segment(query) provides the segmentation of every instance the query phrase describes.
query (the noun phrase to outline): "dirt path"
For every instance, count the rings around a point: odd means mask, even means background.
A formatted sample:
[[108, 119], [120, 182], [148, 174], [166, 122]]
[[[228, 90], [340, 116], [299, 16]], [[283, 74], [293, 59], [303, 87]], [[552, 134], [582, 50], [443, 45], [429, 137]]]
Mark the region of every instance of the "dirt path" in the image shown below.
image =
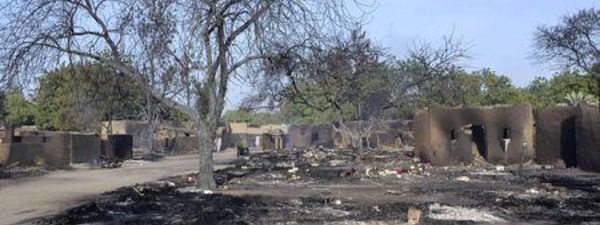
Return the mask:
[[[157, 162], [131, 163], [124, 163], [123, 167], [116, 169], [80, 169], [69, 171], [57, 171], [43, 176], [27, 178], [16, 180], [0, 180], [0, 224], [13, 224], [37, 217], [58, 213], [90, 197], [125, 186], [130, 186], [139, 183], [149, 182], [172, 176], [191, 172], [197, 169], [197, 163], [198, 159], [196, 155], [187, 155], [170, 157]], [[215, 164], [215, 169], [223, 168], [236, 156], [233, 150], [214, 154]]]

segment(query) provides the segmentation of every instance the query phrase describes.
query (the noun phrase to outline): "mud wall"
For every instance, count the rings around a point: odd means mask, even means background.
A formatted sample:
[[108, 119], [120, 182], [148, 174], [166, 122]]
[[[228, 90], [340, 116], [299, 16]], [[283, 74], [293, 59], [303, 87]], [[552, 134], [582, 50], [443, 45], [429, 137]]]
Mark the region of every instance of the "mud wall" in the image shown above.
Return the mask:
[[[133, 143], [133, 148], [142, 148], [145, 144], [148, 137], [147, 133], [148, 123], [143, 121], [125, 120], [118, 120], [114, 121], [111, 121], [110, 124], [112, 132], [111, 134], [127, 134], [132, 136]], [[103, 128], [103, 133], [107, 134], [106, 128]], [[107, 127], [109, 122], [104, 122]]]
[[285, 145], [286, 140], [285, 135], [277, 135], [265, 134], [261, 135], [261, 144], [260, 148], [264, 150], [282, 150], [277, 148], [285, 147], [283, 146], [278, 146], [278, 141], [283, 142], [281, 143]]
[[6, 165], [16, 164], [20, 166], [33, 166], [46, 165], [58, 168], [64, 168], [69, 166], [70, 162], [70, 152], [67, 146], [69, 141], [68, 134], [63, 134], [43, 135], [36, 133], [27, 133], [26, 136], [19, 137], [19, 142], [6, 143], [2, 143], [0, 152], [8, 152], [9, 157], [6, 162]]
[[[445, 108], [435, 107], [425, 111], [418, 111], [413, 129], [416, 137], [417, 154], [426, 162], [430, 162], [435, 165], [445, 165], [471, 162], [476, 151], [489, 162], [497, 164], [512, 164], [519, 163], [522, 155], [524, 160], [532, 159], [534, 155], [533, 144], [533, 116], [530, 104], [519, 104], [512, 106]], [[504, 149], [504, 140], [507, 135], [510, 139], [506, 153]]]
[[554, 164], [558, 163], [562, 160], [567, 167], [577, 167], [576, 152], [576, 115], [578, 110], [577, 107], [552, 107], [540, 110], [536, 113], [535, 138], [535, 144], [536, 154], [535, 159], [537, 163], [544, 164]]
[[7, 165], [10, 155], [10, 148], [7, 146], [10, 146], [6, 143], [0, 143], [0, 167]]
[[311, 144], [313, 147], [324, 146], [322, 147], [333, 148], [334, 146], [334, 133], [333, 126], [330, 124], [319, 124], [317, 125], [311, 125]]
[[71, 157], [69, 149], [70, 138], [70, 134], [66, 133], [58, 133], [44, 137], [46, 138], [42, 146], [43, 152], [43, 156], [46, 164], [53, 167], [62, 168], [70, 166], [70, 157]]
[[174, 138], [168, 138], [156, 140], [156, 143], [162, 146], [166, 154], [171, 155], [176, 155], [185, 154], [197, 151], [199, 143], [198, 142], [198, 138], [194, 137], [178, 137]]
[[71, 163], [86, 163], [98, 158], [101, 153], [101, 138], [97, 135], [72, 134], [71, 135], [71, 139], [69, 147], [71, 151]]
[[289, 127], [287, 136], [286, 140], [288, 140], [286, 143], [286, 148], [307, 148], [311, 147], [311, 140], [312, 130], [310, 125], [293, 125]]
[[11, 165], [16, 164], [20, 166], [34, 166], [44, 163], [43, 157], [42, 144], [40, 143], [2, 143], [0, 146], [0, 151], [2, 154], [6, 154], [6, 158], [4, 162], [0, 161], [0, 164], [5, 165]]
[[[369, 124], [366, 122], [360, 123], [356, 121], [347, 122], [346, 125], [353, 133], [360, 133], [360, 127], [373, 126], [370, 131], [371, 135], [366, 138], [364, 143], [365, 147], [377, 148], [382, 147], [399, 147], [405, 144], [413, 144], [407, 140], [403, 140], [402, 135], [404, 133], [409, 133], [409, 128], [407, 122], [399, 120], [390, 120], [386, 121], [380, 121], [373, 124]], [[350, 138], [348, 135], [344, 135], [339, 132], [334, 133], [335, 145], [339, 147], [346, 147], [346, 145], [350, 144]]]
[[286, 140], [285, 144], [286, 148], [305, 148], [322, 146], [325, 147], [330, 148], [334, 147], [334, 137], [335, 137], [333, 128], [331, 124], [317, 124], [315, 125], [293, 125], [288, 128], [288, 134], [284, 139]]
[[101, 151], [102, 155], [109, 157], [113, 157], [123, 159], [131, 159], [132, 157], [133, 138], [131, 135], [121, 134], [117, 134], [113, 135], [106, 135], [101, 141], [102, 150]]
[[576, 115], [576, 157], [578, 166], [583, 170], [600, 172], [600, 113], [598, 107], [586, 106], [579, 106]]
[[256, 145], [256, 138], [261, 136], [260, 135], [250, 134], [233, 134], [229, 133], [225, 135], [224, 134], [222, 141], [222, 145], [221, 149], [230, 148], [236, 148], [240, 146], [246, 145], [246, 147], [259, 147], [257, 146]]
[[418, 110], [415, 114], [415, 119], [413, 128], [413, 132], [415, 137], [415, 153], [422, 161], [427, 162], [431, 162], [433, 156], [439, 154], [431, 149], [431, 127], [430, 112], [427, 110]]

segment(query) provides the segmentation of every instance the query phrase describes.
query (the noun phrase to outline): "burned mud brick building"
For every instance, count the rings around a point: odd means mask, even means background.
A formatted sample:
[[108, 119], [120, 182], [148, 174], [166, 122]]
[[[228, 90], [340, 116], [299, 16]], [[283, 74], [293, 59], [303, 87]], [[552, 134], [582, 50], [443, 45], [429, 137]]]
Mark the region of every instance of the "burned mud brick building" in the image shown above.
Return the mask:
[[246, 147], [255, 148], [264, 150], [269, 149], [283, 149], [286, 145], [288, 139], [287, 136], [289, 127], [285, 124], [272, 124], [260, 125], [244, 123], [228, 123], [223, 130], [216, 135], [221, 137], [221, 144], [220, 151], [227, 148]]
[[[103, 123], [101, 134], [105, 136], [109, 134], [114, 135], [128, 135], [132, 136], [132, 148], [136, 150], [140, 150], [144, 148], [149, 138], [151, 138], [148, 133], [148, 122], [144, 121], [128, 120], [114, 120], [112, 121], [107, 121]], [[156, 130], [153, 131], [156, 132]]]
[[324, 146], [322, 147], [333, 148], [335, 145], [335, 136], [334, 132], [333, 125], [329, 124], [315, 124], [313, 125], [293, 125], [289, 126], [287, 135], [286, 139], [287, 140], [285, 147], [288, 148], [306, 148]]
[[281, 130], [277, 130], [267, 133], [263, 134], [262, 133], [260, 143], [261, 141], [261, 148], [264, 149], [281, 150], [285, 148], [285, 144], [286, 138], [285, 139], [286, 134], [282, 131]]
[[452, 108], [433, 107], [427, 110], [418, 110], [413, 128], [416, 140], [416, 154], [425, 162], [430, 162], [434, 165], [447, 165], [472, 162], [476, 153], [481, 155], [487, 162], [497, 164], [514, 164], [532, 159], [534, 155], [533, 142], [533, 118], [531, 106], [527, 104], [518, 104], [511, 106], [499, 106]]
[[536, 114], [536, 162], [542, 164], [561, 165], [563, 162], [565, 167], [577, 167], [583, 170], [590, 171], [600, 172], [600, 112], [598, 108], [594, 106], [581, 105], [576, 107], [554, 107], [541, 110]]
[[576, 107], [571, 107], [565, 106], [563, 107], [552, 107], [539, 110], [536, 114], [535, 134], [535, 143], [536, 155], [535, 160], [537, 163], [544, 164], [558, 165], [562, 163], [567, 167], [577, 167], [576, 148], [576, 119], [578, 108]]

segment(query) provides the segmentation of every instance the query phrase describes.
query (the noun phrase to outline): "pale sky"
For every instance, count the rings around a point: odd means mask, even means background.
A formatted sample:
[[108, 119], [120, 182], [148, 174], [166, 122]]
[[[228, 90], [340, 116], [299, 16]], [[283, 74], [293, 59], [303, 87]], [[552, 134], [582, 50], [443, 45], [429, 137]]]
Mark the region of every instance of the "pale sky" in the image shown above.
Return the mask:
[[[478, 70], [487, 67], [498, 73], [509, 76], [516, 86], [525, 86], [537, 76], [551, 77], [554, 72], [548, 65], [537, 64], [527, 57], [532, 53], [533, 34], [536, 28], [541, 25], [553, 25], [559, 23], [562, 16], [585, 8], [600, 7], [600, 0], [379, 0], [376, 7], [370, 15], [364, 28], [371, 38], [384, 47], [391, 53], [399, 57], [404, 55], [408, 46], [418, 41], [426, 40], [435, 43], [441, 41], [442, 37], [452, 34], [456, 37], [468, 42], [470, 47], [469, 53], [472, 58], [461, 65], [469, 70]], [[228, 108], [236, 106], [247, 91], [233, 84], [229, 95]]]
[[369, 24], [364, 27], [371, 37], [395, 55], [401, 56], [406, 53], [407, 46], [419, 40], [438, 41], [454, 32], [454, 36], [469, 42], [471, 59], [466, 62], [463, 66], [470, 70], [476, 70], [487, 67], [498, 73], [509, 76], [515, 85], [526, 86], [535, 76], [550, 76], [555, 72], [547, 65], [537, 64], [527, 57], [532, 53], [533, 34], [536, 28], [541, 25], [553, 25], [559, 23], [562, 16], [585, 8], [600, 7], [600, 0], [380, 0], [376, 9], [370, 16]]

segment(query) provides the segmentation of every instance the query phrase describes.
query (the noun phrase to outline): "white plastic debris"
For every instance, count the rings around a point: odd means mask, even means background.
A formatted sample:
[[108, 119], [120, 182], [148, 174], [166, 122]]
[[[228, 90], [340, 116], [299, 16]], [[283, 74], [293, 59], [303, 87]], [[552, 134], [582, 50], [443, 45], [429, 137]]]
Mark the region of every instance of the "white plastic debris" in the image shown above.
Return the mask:
[[172, 188], [176, 187], [176, 184], [175, 183], [170, 181], [166, 181], [165, 184], [167, 187]]
[[435, 203], [429, 206], [429, 212], [426, 216], [434, 220], [457, 221], [472, 221], [478, 223], [502, 223], [507, 221], [502, 218], [498, 217], [485, 210], [468, 208], [456, 206], [446, 206]]
[[298, 167], [294, 167], [290, 169], [289, 168], [288, 173], [295, 173], [299, 171]]
[[470, 180], [470, 178], [466, 176], [463, 176], [455, 178], [456, 181], [467, 182], [471, 181]]
[[201, 193], [207, 195], [209, 195], [215, 193], [211, 190], [206, 189], [202, 189], [192, 186], [190, 187], [186, 187], [177, 189], [178, 192], [183, 193]]

